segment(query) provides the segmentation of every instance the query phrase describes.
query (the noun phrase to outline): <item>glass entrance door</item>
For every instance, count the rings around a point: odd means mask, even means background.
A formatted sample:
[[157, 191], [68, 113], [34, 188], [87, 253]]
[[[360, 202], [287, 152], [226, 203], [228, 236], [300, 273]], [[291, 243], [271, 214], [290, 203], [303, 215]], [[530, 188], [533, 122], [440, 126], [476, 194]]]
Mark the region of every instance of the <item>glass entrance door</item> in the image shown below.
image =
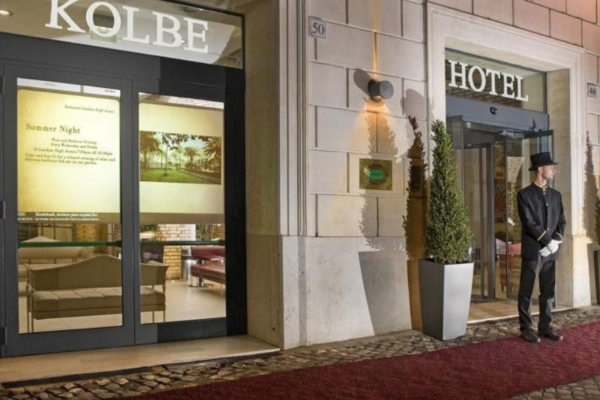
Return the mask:
[[238, 294], [228, 283], [228, 275], [235, 276], [237, 261], [227, 253], [228, 233], [226, 229], [225, 190], [225, 159], [229, 154], [225, 146], [225, 99], [223, 90], [203, 90], [200, 97], [197, 89], [137, 82], [133, 87], [137, 102], [135, 117], [138, 161], [135, 172], [137, 206], [136, 221], [140, 234], [139, 251], [141, 263], [141, 281], [138, 290], [142, 300], [150, 282], [144, 282], [144, 270], [158, 264], [166, 265], [165, 311], [158, 320], [145, 316], [143, 299], [137, 329], [139, 343], [152, 342], [157, 337], [167, 337], [172, 340], [227, 334], [227, 301]]
[[517, 207], [517, 191], [531, 183], [531, 176], [528, 170], [530, 154], [542, 151], [550, 151], [552, 147], [552, 131], [531, 132], [473, 123], [464, 121], [461, 117], [452, 117], [447, 120], [448, 130], [453, 137], [459, 176], [463, 191], [473, 235], [471, 256], [475, 266], [472, 292], [474, 301], [517, 298], [521, 263], [520, 252], [520, 242], [521, 228]]
[[125, 305], [133, 296], [133, 266], [136, 261], [130, 250], [133, 239], [122, 234], [131, 230], [131, 224], [122, 214], [123, 204], [133, 195], [126, 178], [132, 169], [121, 160], [128, 146], [125, 132], [130, 131], [130, 119], [125, 117], [129, 96], [126, 82], [116, 79], [30, 68], [8, 64], [3, 67], [5, 80], [3, 146], [4, 173], [3, 186], [6, 209], [4, 227], [4, 282], [7, 336], [6, 356], [39, 353], [52, 349], [56, 351], [134, 344], [133, 311]]

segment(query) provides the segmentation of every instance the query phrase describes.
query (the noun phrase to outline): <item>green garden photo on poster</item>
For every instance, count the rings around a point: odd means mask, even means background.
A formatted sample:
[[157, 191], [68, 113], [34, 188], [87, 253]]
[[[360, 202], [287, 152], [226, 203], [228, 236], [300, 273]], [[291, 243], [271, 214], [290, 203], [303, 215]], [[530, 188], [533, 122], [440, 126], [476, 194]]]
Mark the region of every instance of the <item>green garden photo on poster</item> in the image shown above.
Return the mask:
[[140, 131], [140, 180], [147, 182], [208, 184], [222, 184], [222, 138], [214, 136], [205, 136], [162, 132]]

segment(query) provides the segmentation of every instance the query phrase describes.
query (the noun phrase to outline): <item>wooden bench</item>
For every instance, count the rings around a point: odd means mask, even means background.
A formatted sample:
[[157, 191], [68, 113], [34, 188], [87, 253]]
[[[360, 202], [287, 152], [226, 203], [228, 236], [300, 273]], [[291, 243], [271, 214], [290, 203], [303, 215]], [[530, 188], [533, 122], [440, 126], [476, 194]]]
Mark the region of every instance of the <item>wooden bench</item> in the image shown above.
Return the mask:
[[[34, 321], [43, 319], [98, 315], [117, 314], [122, 314], [122, 264], [120, 259], [109, 255], [99, 255], [88, 259], [68, 264], [47, 264], [25, 265], [27, 272], [27, 295], [28, 331], [34, 332]], [[167, 265], [155, 262], [145, 264], [141, 264], [141, 285], [140, 289], [141, 307], [141, 312], [153, 312], [153, 323], [155, 311], [163, 311], [163, 317], [166, 321], [166, 275]]]

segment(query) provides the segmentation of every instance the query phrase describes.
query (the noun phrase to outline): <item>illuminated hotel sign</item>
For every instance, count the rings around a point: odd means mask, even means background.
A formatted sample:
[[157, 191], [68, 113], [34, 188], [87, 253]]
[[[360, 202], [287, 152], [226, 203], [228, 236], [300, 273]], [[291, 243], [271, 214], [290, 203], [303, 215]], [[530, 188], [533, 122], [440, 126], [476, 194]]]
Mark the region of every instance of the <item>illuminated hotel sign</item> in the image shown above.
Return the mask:
[[448, 84], [449, 87], [463, 89], [478, 92], [484, 92], [490, 95], [513, 99], [525, 102], [529, 101], [529, 95], [523, 96], [523, 77], [517, 75], [465, 63], [448, 59], [447, 61], [450, 66], [450, 80]]
[[[200, 53], [208, 53], [208, 46], [206, 42], [206, 32], [208, 28], [208, 21], [184, 17], [186, 25], [183, 35], [180, 31], [182, 23], [179, 19], [171, 15], [154, 11], [152, 13], [154, 18], [155, 40], [151, 42], [149, 33], [140, 35], [136, 30], [136, 16], [141, 9], [133, 7], [123, 5], [119, 6], [125, 12], [126, 26], [126, 32], [122, 39], [126, 41], [172, 48], [181, 48], [186, 51]], [[97, 1], [89, 5], [85, 14], [86, 23], [89, 30], [100, 37], [107, 38], [115, 36], [120, 30], [123, 22], [119, 9], [114, 5], [105, 1]], [[80, 0], [68, 0], [61, 5], [58, 0], [53, 0], [50, 15], [50, 21], [44, 25], [49, 28], [79, 33], [87, 33], [84, 29], [76, 23], [69, 14], [69, 8]], [[94, 20], [96, 11], [108, 12], [112, 19], [112, 26], [98, 26]]]

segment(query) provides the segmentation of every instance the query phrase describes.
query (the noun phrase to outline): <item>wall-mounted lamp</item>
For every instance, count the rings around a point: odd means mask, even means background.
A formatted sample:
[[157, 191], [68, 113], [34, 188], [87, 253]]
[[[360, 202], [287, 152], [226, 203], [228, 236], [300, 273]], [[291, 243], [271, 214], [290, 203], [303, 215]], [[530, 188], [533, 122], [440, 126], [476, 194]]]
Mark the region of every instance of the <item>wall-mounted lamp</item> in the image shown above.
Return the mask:
[[0, 17], [9, 17], [13, 15], [13, 13], [11, 11], [2, 9], [0, 11]]
[[376, 81], [373, 79], [371, 79], [368, 84], [368, 91], [370, 98], [374, 100], [387, 99], [392, 98], [394, 91], [393, 85], [388, 81], [382, 80], [384, 81]]

